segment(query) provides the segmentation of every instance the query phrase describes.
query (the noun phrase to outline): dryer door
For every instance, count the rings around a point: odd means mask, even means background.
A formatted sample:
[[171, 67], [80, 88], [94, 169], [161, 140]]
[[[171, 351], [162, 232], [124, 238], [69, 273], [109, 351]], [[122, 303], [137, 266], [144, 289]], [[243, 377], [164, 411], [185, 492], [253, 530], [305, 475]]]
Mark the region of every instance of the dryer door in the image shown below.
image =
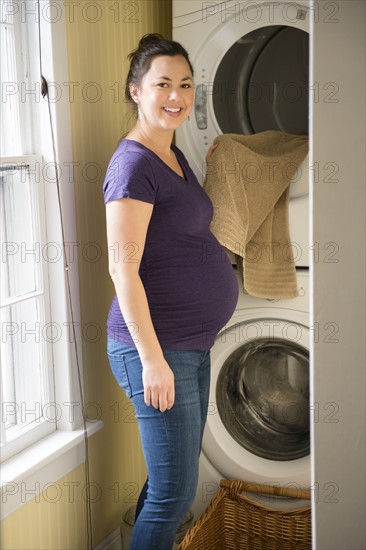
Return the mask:
[[[204, 22], [197, 11], [192, 13], [174, 29], [174, 39], [182, 43], [190, 55], [195, 72], [195, 99], [194, 114], [176, 131], [177, 145], [183, 149], [199, 181], [203, 182], [204, 161], [207, 150], [217, 135], [224, 133], [238, 133], [251, 134], [267, 130], [279, 130], [291, 133], [308, 134], [309, 22], [309, 13], [305, 7], [291, 5], [289, 11], [282, 9], [278, 2], [265, 2], [260, 4], [248, 3], [245, 12], [246, 17], [237, 17], [235, 12], [225, 14], [225, 18], [213, 17]], [[179, 17], [174, 20], [177, 26]]]
[[252, 134], [268, 130], [274, 130], [297, 134], [308, 134], [308, 97], [309, 35], [306, 31], [286, 26], [267, 26], [255, 30], [239, 38], [224, 55], [217, 69], [214, 80], [212, 96], [215, 116], [222, 133]]

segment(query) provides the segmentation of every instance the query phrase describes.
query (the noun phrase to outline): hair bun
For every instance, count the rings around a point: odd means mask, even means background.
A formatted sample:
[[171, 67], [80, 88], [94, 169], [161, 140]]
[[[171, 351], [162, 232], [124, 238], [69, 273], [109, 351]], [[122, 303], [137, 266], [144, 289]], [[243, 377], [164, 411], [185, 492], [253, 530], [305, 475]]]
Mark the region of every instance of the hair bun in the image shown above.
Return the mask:
[[164, 38], [161, 34], [156, 33], [152, 33], [150, 34], [146, 34], [140, 39], [139, 46], [144, 46], [158, 43], [165, 39]]

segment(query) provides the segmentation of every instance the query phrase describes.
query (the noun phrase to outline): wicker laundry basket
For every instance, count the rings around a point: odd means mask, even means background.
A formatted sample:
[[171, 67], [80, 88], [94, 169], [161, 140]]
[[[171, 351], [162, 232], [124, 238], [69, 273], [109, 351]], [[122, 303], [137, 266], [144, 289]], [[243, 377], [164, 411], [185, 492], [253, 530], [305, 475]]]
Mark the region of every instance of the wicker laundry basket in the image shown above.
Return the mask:
[[[311, 549], [311, 509], [310, 504], [300, 509], [292, 510], [286, 509], [286, 498], [310, 500], [310, 491], [275, 487], [234, 480], [221, 480], [219, 490], [204, 513], [189, 530], [180, 545], [178, 550], [270, 550], [307, 550]], [[255, 497], [260, 494], [264, 494], [284, 497], [283, 509], [278, 510], [261, 504]], [[253, 494], [253, 498], [249, 498], [248, 491]]]

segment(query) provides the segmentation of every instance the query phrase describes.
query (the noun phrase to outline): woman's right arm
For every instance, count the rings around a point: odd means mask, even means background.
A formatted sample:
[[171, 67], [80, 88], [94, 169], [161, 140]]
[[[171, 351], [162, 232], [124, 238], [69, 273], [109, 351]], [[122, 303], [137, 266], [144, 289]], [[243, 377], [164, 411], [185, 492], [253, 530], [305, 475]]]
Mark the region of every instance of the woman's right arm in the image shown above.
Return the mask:
[[145, 290], [139, 275], [139, 269], [145, 245], [147, 231], [153, 208], [153, 204], [129, 198], [109, 201], [106, 206], [107, 234], [109, 258], [109, 272], [113, 281], [122, 314], [137, 348], [143, 367], [144, 399], [147, 405], [151, 404], [162, 411], [171, 408], [174, 402], [174, 375], [165, 359], [153, 326]]

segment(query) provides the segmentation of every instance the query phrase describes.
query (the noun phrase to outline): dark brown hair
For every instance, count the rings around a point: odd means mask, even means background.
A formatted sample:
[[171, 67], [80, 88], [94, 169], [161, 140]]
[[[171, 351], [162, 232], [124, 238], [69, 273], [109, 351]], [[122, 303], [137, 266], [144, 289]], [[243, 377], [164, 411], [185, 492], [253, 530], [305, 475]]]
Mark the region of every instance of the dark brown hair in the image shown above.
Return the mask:
[[139, 87], [143, 78], [150, 68], [153, 58], [159, 56], [183, 56], [187, 61], [193, 76], [193, 68], [188, 53], [182, 45], [174, 41], [166, 39], [161, 34], [145, 34], [140, 40], [137, 48], [128, 55], [130, 62], [130, 66], [125, 85], [125, 97], [128, 102], [133, 102], [130, 92], [130, 85], [133, 84]]

